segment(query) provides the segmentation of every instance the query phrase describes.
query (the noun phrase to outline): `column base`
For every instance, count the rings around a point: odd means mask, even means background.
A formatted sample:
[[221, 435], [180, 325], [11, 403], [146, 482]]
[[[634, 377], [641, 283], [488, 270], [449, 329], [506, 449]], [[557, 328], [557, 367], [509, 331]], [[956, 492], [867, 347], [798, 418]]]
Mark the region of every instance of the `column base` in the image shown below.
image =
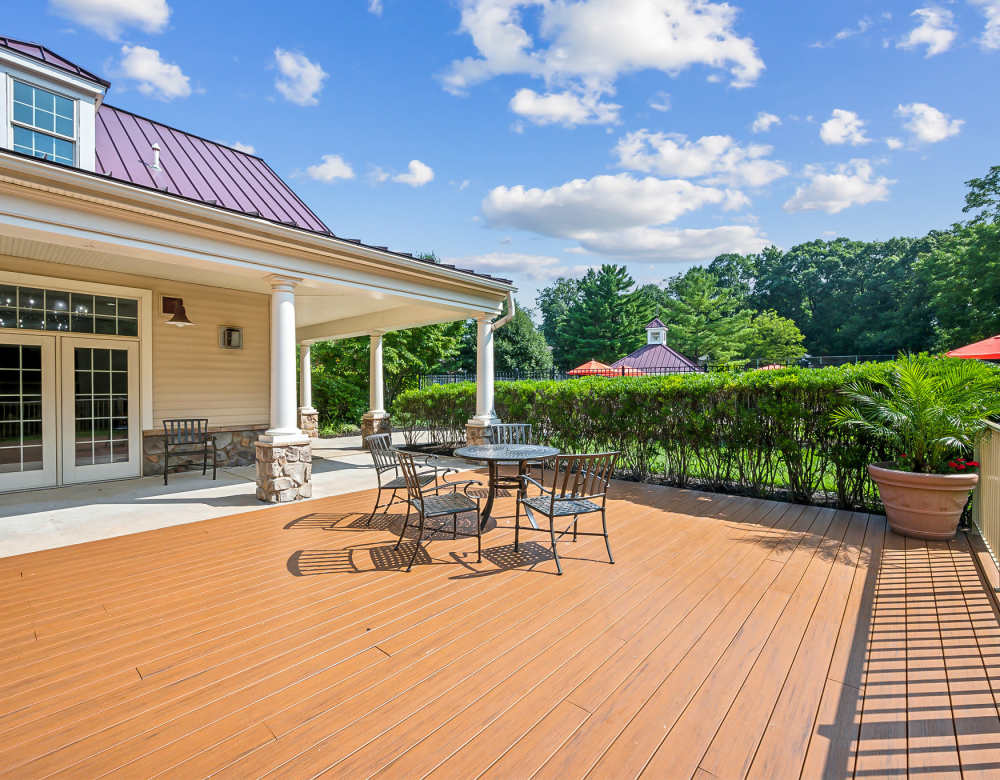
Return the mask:
[[383, 433], [390, 434], [392, 433], [391, 419], [387, 412], [368, 412], [362, 417], [361, 426], [362, 440], [371, 435]]
[[316, 409], [309, 407], [300, 407], [298, 413], [298, 425], [303, 434], [311, 439], [319, 437], [318, 412]]
[[487, 438], [485, 432], [488, 427], [500, 423], [500, 419], [496, 417], [481, 417], [477, 416], [470, 419], [466, 425], [466, 445], [473, 446], [492, 443]]
[[257, 499], [269, 503], [285, 503], [311, 497], [312, 493], [311, 480], [312, 461], [310, 440], [301, 436], [296, 439], [290, 437], [288, 441], [273, 442], [258, 440], [255, 445], [257, 470]]

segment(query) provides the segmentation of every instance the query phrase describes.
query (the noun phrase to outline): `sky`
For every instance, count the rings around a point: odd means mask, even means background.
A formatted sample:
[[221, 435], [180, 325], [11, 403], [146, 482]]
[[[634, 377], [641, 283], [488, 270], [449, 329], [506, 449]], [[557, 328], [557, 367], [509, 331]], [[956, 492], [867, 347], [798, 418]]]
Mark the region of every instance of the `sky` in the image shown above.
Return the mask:
[[444, 261], [515, 280], [521, 304], [531, 306], [538, 290], [560, 276], [577, 276], [605, 262], [625, 264], [637, 283], [658, 282], [725, 251], [746, 252], [841, 236], [868, 241], [941, 229], [960, 219], [966, 181], [1000, 162], [996, 144], [1000, 113], [995, 87], [1000, 59], [1000, 0], [957, 0], [943, 3], [775, 0], [725, 3], [699, 0], [338, 0], [276, 4], [195, 0], [4, 0], [4, 35], [37, 42], [113, 82], [106, 102], [264, 157], [337, 234], [402, 251], [434, 252]]

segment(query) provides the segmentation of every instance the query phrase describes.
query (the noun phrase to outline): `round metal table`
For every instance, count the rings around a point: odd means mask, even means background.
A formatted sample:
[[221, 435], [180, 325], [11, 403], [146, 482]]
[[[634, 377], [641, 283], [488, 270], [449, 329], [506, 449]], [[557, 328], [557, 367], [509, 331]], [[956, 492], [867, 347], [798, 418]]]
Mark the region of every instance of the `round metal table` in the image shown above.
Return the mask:
[[[542, 460], [560, 454], [560, 449], [538, 445], [500, 444], [498, 445], [473, 445], [459, 448], [454, 451], [454, 456], [469, 460], [487, 463], [489, 472], [487, 501], [482, 511], [480, 526], [484, 529], [491, 513], [498, 488], [515, 488], [518, 492], [519, 498], [523, 488], [520, 478], [525, 474], [528, 463]], [[517, 477], [500, 475], [500, 464], [517, 464], [518, 470]], [[529, 520], [534, 526], [534, 519], [528, 513]]]

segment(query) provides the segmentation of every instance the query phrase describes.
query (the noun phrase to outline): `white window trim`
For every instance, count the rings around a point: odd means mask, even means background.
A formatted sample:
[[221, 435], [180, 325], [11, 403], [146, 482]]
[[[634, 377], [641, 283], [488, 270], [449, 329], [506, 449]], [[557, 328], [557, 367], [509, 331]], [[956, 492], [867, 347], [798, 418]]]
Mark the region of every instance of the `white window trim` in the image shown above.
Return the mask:
[[[80, 149], [80, 101], [79, 97], [37, 82], [29, 78], [24, 78], [14, 73], [9, 73], [6, 82], [6, 91], [7, 133], [9, 141], [8, 148], [14, 149], [14, 127], [20, 127], [59, 139], [71, 142], [73, 146], [73, 167], [80, 167], [81, 158]], [[14, 84], [16, 80], [31, 87], [45, 91], [72, 101], [73, 109], [74, 136], [67, 136], [55, 131], [49, 131], [18, 121], [14, 119]]]
[[[112, 285], [0, 270], [0, 283], [7, 284], [120, 297], [139, 299], [139, 337], [100, 336], [101, 339], [139, 341], [140, 371], [139, 380], [140, 392], [141, 430], [153, 429], [153, 379], [152, 358], [153, 336], [153, 295], [152, 290]], [[61, 331], [58, 335], [86, 337], [92, 334], [76, 334]], [[57, 335], [47, 331], [23, 331], [27, 333]], [[17, 332], [19, 329], [3, 329], [4, 333]]]

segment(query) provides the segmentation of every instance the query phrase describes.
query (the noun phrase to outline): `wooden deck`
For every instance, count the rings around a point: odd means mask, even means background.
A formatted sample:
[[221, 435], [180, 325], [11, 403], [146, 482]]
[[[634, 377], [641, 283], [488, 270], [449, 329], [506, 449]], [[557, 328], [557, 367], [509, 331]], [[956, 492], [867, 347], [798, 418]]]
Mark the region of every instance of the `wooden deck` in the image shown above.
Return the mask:
[[617, 565], [608, 565], [599, 537], [561, 545], [566, 576], [556, 577], [541, 536], [515, 556], [509, 530], [495, 528], [484, 538], [485, 560], [475, 565], [475, 540], [435, 540], [409, 575], [398, 570], [409, 544], [395, 554], [385, 517], [368, 530], [360, 522], [373, 494], [354, 494], [0, 560], [0, 772], [9, 777], [293, 777], [635, 777], [879, 777], [905, 775], [997, 776], [1000, 771], [1000, 627], [965, 542], [917, 544], [888, 533], [882, 517], [623, 483], [614, 486], [609, 518]]

